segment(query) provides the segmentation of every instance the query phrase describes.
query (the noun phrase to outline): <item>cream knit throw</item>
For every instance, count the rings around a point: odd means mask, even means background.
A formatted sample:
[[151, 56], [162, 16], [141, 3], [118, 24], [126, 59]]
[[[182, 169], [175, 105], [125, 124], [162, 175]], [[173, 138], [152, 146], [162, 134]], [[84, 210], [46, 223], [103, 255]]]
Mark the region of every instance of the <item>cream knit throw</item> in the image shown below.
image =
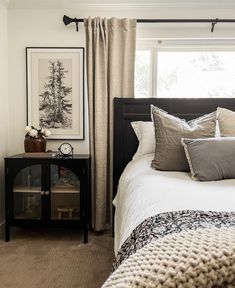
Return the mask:
[[114, 273], [112, 273], [102, 288], [114, 287], [121, 288], [131, 287], [146, 288], [193, 288], [228, 287], [230, 288], [235, 287], [235, 228], [214, 228], [212, 229], [206, 229], [190, 230], [165, 236], [164, 238], [151, 242], [124, 261]]

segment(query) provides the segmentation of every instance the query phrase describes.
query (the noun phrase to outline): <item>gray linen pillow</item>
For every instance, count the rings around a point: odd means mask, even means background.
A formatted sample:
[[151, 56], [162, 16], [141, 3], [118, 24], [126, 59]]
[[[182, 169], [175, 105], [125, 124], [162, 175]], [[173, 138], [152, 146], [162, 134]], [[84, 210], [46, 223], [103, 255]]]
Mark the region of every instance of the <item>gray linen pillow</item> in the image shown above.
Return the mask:
[[217, 110], [218, 120], [220, 132], [220, 136], [223, 137], [231, 137], [235, 136], [235, 112], [224, 108], [218, 107]]
[[216, 112], [211, 113], [203, 116], [199, 118], [187, 122], [184, 120], [169, 114], [166, 112], [152, 105], [151, 107], [153, 122], [154, 122], [156, 143], [155, 156], [152, 162], [152, 167], [158, 170], [173, 171], [189, 171], [189, 166], [181, 142], [181, 138], [206, 138], [215, 136], [216, 120]]
[[224, 138], [218, 138], [196, 139], [182, 139], [182, 143], [188, 160], [192, 177], [194, 180], [203, 181], [212, 181], [233, 178], [235, 178], [235, 137], [226, 137]]

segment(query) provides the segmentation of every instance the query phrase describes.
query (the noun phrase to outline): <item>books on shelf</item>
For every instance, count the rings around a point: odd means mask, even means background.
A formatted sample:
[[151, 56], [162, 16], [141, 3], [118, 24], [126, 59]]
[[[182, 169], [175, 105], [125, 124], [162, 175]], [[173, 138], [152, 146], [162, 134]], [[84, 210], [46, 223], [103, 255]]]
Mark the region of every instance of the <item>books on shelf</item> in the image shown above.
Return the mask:
[[58, 151], [52, 151], [50, 152], [29, 152], [20, 154], [22, 157], [27, 158], [27, 157], [32, 158], [40, 158], [47, 157], [45, 158], [57, 157], [59, 155]]

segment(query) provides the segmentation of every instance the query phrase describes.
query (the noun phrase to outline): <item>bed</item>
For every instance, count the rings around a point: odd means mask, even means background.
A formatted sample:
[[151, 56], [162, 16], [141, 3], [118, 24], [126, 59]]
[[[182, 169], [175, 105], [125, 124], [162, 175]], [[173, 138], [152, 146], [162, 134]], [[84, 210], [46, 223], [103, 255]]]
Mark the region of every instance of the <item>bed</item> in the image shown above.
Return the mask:
[[[147, 154], [133, 161], [132, 158], [138, 146], [138, 142], [131, 126], [131, 121], [150, 121], [150, 105], [152, 104], [174, 115], [187, 120], [193, 119], [216, 110], [219, 106], [235, 111], [235, 99], [114, 99], [114, 150], [113, 203], [115, 207], [115, 259], [113, 267], [114, 271], [103, 287], [235, 287], [235, 179], [205, 182], [192, 181], [189, 172], [167, 171], [159, 171], [151, 168], [152, 154]], [[214, 252], [209, 256], [208, 251]], [[212, 240], [209, 244], [208, 239]]]

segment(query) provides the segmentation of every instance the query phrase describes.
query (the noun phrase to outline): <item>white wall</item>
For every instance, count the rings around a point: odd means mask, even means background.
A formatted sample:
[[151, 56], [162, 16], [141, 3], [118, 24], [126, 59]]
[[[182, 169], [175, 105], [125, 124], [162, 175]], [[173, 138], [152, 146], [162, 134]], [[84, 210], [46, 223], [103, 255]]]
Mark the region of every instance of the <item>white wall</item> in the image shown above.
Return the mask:
[[0, 226], [4, 219], [4, 157], [7, 155], [8, 151], [7, 147], [9, 115], [8, 110], [8, 87], [7, 83], [8, 77], [7, 78], [8, 73], [7, 50], [7, 1], [0, 0], [0, 5], [0, 85], [1, 89], [0, 96], [1, 109], [0, 118]]
[[[83, 24], [80, 25], [80, 31], [76, 33], [74, 25], [64, 26], [62, 19], [63, 15], [66, 14], [72, 17], [83, 18], [89, 16], [93, 16], [151, 18], [232, 18], [234, 9], [226, 9], [225, 6], [211, 6], [207, 9], [202, 4], [195, 7], [189, 6], [176, 5], [171, 7], [164, 6], [148, 6], [144, 9], [143, 5], [138, 6], [126, 5], [123, 9], [123, 5], [108, 5], [104, 6], [94, 5], [84, 5], [80, 6], [74, 1], [70, 9], [60, 6], [61, 7], [53, 6], [53, 1], [48, 1], [49, 5], [44, 2], [37, 1], [41, 4], [40, 9], [36, 9], [30, 6], [25, 5], [21, 7], [20, 2], [15, 0], [9, 10], [8, 34], [9, 38], [9, 74], [10, 120], [9, 153], [12, 154], [23, 152], [24, 127], [26, 124], [26, 110], [25, 47], [30, 46], [63, 46], [67, 47], [76, 46], [85, 46], [85, 41]], [[183, 24], [167, 24], [163, 25], [157, 24], [138, 24], [138, 28], [137, 32], [138, 38], [189, 38], [230, 37], [235, 38], [235, 24], [217, 24], [214, 34], [210, 32], [210, 24]], [[75, 148], [75, 153], [88, 153], [88, 135], [87, 118], [86, 123], [85, 129], [86, 137], [86, 141], [70, 141]], [[62, 141], [48, 141], [48, 149], [56, 149]]]
[[[13, 86], [11, 81], [9, 84], [10, 106], [10, 119], [17, 119], [17, 121], [11, 121], [10, 138], [10, 144], [9, 148], [10, 154], [20, 153], [23, 152], [24, 128], [26, 124], [26, 74], [25, 76], [26, 66], [25, 47], [51, 47], [58, 47], [84, 46], [84, 32], [75, 33], [73, 29], [65, 29], [65, 28], [62, 22], [63, 11], [53, 10], [9, 10], [9, 77], [15, 81]], [[88, 135], [87, 120], [86, 122], [85, 141], [70, 141], [75, 149], [75, 153], [88, 153]], [[47, 141], [47, 149], [56, 149], [62, 141], [50, 140], [52, 141]]]

